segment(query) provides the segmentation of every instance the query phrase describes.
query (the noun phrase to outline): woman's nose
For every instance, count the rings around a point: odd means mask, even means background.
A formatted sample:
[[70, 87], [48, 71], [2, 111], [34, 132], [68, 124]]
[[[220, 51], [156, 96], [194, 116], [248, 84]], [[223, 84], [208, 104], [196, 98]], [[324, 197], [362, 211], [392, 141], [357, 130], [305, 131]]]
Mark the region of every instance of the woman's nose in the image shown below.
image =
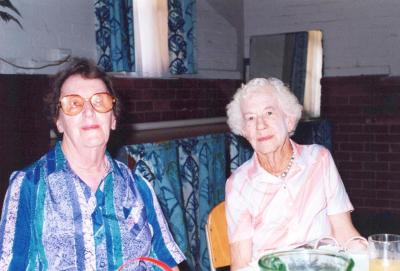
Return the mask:
[[90, 102], [91, 101], [85, 101], [84, 105], [83, 106], [83, 114], [88, 117], [93, 116], [94, 112], [94, 109]]
[[257, 129], [264, 129], [266, 127], [266, 123], [264, 121], [263, 117], [259, 116], [257, 116], [256, 125]]

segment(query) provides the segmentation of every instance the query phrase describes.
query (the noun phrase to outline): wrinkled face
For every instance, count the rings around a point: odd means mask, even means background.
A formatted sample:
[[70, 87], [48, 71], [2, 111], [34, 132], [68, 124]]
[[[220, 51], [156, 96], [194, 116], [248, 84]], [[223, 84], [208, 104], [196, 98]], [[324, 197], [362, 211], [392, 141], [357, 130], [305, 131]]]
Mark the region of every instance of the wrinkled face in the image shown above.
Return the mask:
[[[116, 119], [112, 110], [105, 113], [100, 113], [94, 110], [90, 102], [86, 101], [81, 112], [72, 116], [66, 114], [60, 109], [56, 123], [58, 131], [63, 134], [63, 144], [71, 144], [77, 148], [89, 148], [101, 146], [105, 146], [107, 144], [111, 129], [116, 129]], [[61, 88], [61, 92], [60, 99], [67, 95], [77, 94], [86, 99], [90, 98], [93, 94], [101, 92], [108, 92], [106, 86], [102, 80], [98, 79], [86, 79], [79, 75], [71, 75], [64, 83]]]
[[244, 135], [257, 153], [262, 154], [272, 153], [282, 146], [289, 136], [289, 132], [293, 126], [293, 122], [280, 108], [277, 100], [272, 93], [274, 87], [270, 86], [265, 90], [257, 90], [243, 97], [240, 105], [244, 121]]

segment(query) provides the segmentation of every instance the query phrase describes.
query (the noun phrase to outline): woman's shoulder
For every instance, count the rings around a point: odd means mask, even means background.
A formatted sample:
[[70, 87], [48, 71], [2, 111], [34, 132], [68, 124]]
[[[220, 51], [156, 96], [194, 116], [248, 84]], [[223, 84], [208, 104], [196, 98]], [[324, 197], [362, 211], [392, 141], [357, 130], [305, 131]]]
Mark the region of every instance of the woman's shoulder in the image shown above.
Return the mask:
[[255, 173], [255, 168], [254, 162], [255, 156], [253, 155], [250, 159], [246, 161], [242, 164], [236, 169], [232, 172], [231, 173], [227, 180], [227, 186], [237, 185], [241, 185], [246, 182], [244, 180], [248, 179], [251, 177], [252, 173]]
[[308, 145], [298, 144], [294, 142], [294, 145], [297, 151], [300, 155], [310, 156], [317, 155], [330, 155], [330, 151], [324, 146], [317, 144], [310, 144]]

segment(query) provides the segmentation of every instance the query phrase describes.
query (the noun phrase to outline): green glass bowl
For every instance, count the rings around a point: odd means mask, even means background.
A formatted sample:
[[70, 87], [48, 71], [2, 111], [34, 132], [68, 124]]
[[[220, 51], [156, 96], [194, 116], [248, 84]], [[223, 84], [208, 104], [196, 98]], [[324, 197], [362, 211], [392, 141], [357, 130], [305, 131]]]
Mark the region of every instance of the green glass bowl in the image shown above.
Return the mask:
[[259, 259], [258, 264], [260, 271], [351, 271], [355, 265], [353, 259], [343, 254], [325, 250], [315, 249], [293, 249], [295, 250], [282, 251], [264, 255]]

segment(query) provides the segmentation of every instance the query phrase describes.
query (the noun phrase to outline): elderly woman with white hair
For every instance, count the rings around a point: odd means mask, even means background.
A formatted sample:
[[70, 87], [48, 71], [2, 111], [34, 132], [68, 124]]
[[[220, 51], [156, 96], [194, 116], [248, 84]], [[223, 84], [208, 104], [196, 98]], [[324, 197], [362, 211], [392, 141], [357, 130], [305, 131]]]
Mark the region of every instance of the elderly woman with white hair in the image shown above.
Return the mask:
[[254, 149], [254, 155], [234, 172], [226, 182], [226, 212], [228, 227], [228, 234], [231, 250], [231, 270], [236, 270], [247, 265], [266, 252], [281, 249], [290, 249], [314, 242], [320, 238], [328, 236], [333, 237], [341, 244], [360, 233], [353, 226], [350, 213], [353, 208], [329, 150], [319, 145], [300, 145], [289, 138], [295, 130], [302, 113], [302, 107], [295, 96], [280, 80], [273, 78], [266, 79], [257, 78], [240, 87], [227, 107], [228, 124], [232, 132], [246, 138]]

